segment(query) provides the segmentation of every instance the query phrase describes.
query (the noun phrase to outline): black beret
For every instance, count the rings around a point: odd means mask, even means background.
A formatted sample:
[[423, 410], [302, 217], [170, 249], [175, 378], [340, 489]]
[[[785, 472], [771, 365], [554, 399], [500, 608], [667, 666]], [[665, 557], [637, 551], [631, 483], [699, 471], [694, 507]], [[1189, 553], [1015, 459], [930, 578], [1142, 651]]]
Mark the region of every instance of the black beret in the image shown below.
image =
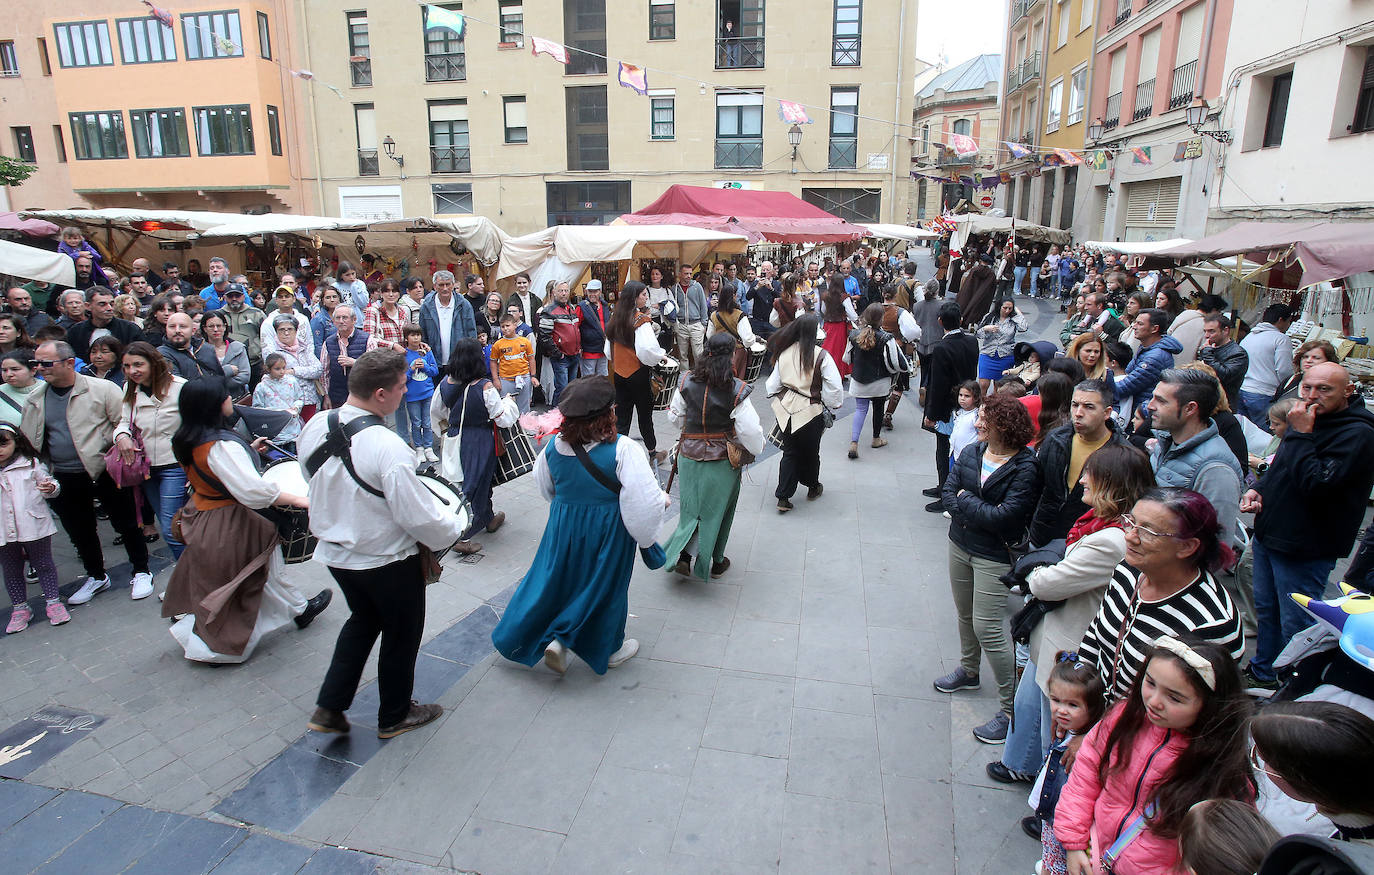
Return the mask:
[[604, 377], [594, 376], [576, 379], [568, 384], [561, 393], [557, 407], [565, 417], [583, 418], [601, 415], [613, 406], [615, 399], [615, 391], [610, 381]]

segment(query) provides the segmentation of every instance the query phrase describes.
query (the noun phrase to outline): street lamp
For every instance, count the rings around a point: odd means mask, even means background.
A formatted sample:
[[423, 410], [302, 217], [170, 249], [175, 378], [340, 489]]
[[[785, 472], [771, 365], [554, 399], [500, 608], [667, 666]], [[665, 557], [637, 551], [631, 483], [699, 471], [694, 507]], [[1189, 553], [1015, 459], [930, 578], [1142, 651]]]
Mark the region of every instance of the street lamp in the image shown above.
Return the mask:
[[1100, 139], [1104, 131], [1104, 125], [1099, 117], [1089, 124], [1087, 131], [1088, 139], [1094, 143]]
[[403, 155], [396, 155], [396, 143], [389, 135], [384, 138], [382, 143], [386, 156], [395, 161], [403, 173], [405, 159]]
[[799, 125], [795, 123], [788, 129], [788, 141], [792, 149], [792, 160], [794, 163], [797, 159], [798, 149], [803, 136], [803, 131]]
[[1186, 124], [1197, 134], [1211, 138], [1222, 144], [1228, 144], [1232, 142], [1230, 132], [1223, 130], [1212, 131], [1201, 129], [1206, 122], [1209, 108], [1207, 101], [1198, 94], [1186, 109]]

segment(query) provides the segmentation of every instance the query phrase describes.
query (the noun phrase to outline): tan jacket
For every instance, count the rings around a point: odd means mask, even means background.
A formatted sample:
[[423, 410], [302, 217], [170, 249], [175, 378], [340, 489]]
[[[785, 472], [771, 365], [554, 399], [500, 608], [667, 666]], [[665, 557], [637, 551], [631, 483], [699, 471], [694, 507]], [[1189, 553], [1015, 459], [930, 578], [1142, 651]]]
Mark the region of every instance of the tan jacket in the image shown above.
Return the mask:
[[153, 395], [140, 389], [136, 391], [134, 405], [123, 402], [121, 419], [111, 438], [116, 441], [119, 437], [127, 435], [132, 439], [133, 424], [137, 425], [140, 430], [149, 464], [154, 467], [177, 463], [172, 451], [171, 438], [180, 426], [179, 399], [181, 391], [187, 380], [174, 374], [166, 398], [160, 401]]
[[[91, 378], [78, 374], [68, 399], [67, 420], [77, 452], [88, 474], [95, 480], [106, 470], [103, 455], [113, 443], [113, 432], [122, 415], [122, 391], [111, 381]], [[21, 429], [42, 455], [45, 446], [45, 403], [49, 386], [43, 382], [27, 396], [22, 414]]]

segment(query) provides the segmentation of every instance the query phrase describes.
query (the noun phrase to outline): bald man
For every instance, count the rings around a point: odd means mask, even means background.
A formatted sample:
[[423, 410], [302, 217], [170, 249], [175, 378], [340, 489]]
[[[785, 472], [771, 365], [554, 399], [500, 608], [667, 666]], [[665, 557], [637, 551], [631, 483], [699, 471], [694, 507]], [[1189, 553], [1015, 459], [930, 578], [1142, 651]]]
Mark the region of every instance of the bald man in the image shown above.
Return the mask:
[[1301, 383], [1299, 400], [1288, 416], [1288, 430], [1274, 459], [1256, 486], [1241, 497], [1241, 512], [1256, 512], [1256, 532], [1252, 542], [1258, 635], [1255, 656], [1244, 672], [1252, 686], [1272, 688], [1276, 681], [1272, 662], [1290, 639], [1312, 621], [1288, 595], [1294, 591], [1319, 599], [1337, 560], [1349, 554], [1355, 541], [1374, 482], [1374, 413], [1369, 412], [1344, 366], [1324, 362], [1307, 370]]

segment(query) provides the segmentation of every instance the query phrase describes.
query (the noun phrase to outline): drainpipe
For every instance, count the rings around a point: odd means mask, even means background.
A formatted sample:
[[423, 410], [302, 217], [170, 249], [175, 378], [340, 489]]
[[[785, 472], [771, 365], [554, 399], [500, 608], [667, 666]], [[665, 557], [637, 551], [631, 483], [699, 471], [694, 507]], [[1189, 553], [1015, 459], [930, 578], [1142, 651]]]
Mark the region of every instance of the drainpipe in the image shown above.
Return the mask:
[[905, 139], [899, 136], [902, 125], [901, 112], [903, 89], [909, 87], [903, 78], [904, 46], [905, 31], [904, 26], [905, 15], [908, 4], [907, 0], [902, 1], [899, 16], [899, 28], [898, 61], [896, 71], [896, 84], [894, 100], [894, 121], [892, 154], [890, 160], [890, 193], [888, 222], [896, 224], [895, 211], [897, 196], [896, 188], [898, 155], [900, 145]]
[[[317, 200], [317, 207], [320, 215], [325, 215], [329, 212], [325, 205], [320, 158], [320, 147], [315, 97], [314, 83], [312, 79], [307, 84], [307, 93], [310, 112], [310, 119], [314, 172]], [[307, 22], [305, 0], [298, 0], [298, 12], [301, 29], [305, 59], [305, 69], [313, 71], [310, 45], [309, 28]]]
[[1217, 0], [1206, 0], [1206, 8], [1200, 55], [1194, 93], [1195, 98], [1200, 97], [1205, 97], [1205, 78], [1208, 72], [1213, 36]]

